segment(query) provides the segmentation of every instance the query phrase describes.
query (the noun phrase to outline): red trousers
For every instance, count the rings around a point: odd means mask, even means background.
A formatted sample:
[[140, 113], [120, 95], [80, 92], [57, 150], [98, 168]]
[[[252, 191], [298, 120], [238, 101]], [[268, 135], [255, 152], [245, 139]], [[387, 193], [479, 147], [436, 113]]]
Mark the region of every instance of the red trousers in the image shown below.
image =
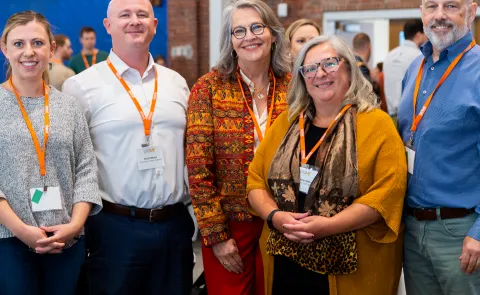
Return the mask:
[[214, 254], [212, 248], [208, 248], [202, 246], [203, 263], [208, 295], [264, 295], [264, 279], [263, 264], [259, 244], [259, 240], [264, 222], [260, 217], [254, 217], [253, 222], [229, 222], [229, 227], [237, 246], [244, 265], [244, 272], [240, 274], [232, 273], [225, 269]]

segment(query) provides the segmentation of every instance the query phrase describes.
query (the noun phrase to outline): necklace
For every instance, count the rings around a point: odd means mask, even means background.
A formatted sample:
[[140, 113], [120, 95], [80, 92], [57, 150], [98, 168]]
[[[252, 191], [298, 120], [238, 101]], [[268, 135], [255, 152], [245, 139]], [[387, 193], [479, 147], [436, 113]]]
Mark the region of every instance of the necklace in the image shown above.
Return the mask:
[[263, 87], [262, 88], [262, 89], [257, 92], [254, 87], [254, 91], [252, 92], [257, 93], [257, 96], [256, 97], [261, 100], [263, 100], [265, 97], [266, 96], [262, 93], [265, 88], [271, 83], [269, 82]]

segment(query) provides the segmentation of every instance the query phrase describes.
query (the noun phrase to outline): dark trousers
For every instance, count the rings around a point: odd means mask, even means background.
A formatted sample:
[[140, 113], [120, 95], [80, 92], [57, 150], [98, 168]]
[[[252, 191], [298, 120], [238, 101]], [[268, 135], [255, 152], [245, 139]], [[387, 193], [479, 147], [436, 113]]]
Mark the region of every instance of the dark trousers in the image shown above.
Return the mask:
[[17, 238], [0, 239], [0, 294], [7, 295], [74, 295], [80, 270], [85, 258], [84, 253], [85, 242], [83, 236], [70, 248], [66, 249], [60, 254], [37, 254], [29, 250], [27, 246]]
[[194, 224], [186, 208], [184, 212], [165, 221], [151, 223], [145, 220], [115, 215], [103, 212], [89, 218], [86, 223], [87, 231], [87, 247], [89, 254], [85, 266], [89, 295], [129, 295], [134, 294], [151, 295], [185, 295], [190, 294], [193, 282], [192, 276], [193, 260], [192, 238], [194, 230]]
[[329, 288], [328, 275], [320, 274], [309, 270], [303, 267], [284, 256], [274, 256], [274, 271], [272, 295], [291, 294], [306, 294], [329, 295]]

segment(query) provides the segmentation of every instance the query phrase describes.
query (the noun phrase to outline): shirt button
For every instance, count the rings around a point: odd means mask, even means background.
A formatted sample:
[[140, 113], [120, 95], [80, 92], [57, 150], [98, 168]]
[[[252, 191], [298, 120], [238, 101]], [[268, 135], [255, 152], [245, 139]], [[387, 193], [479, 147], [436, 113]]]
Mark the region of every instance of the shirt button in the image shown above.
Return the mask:
[[432, 72], [434, 69], [433, 65], [431, 68]]
[[424, 89], [423, 94], [426, 94], [426, 90], [425, 91]]
[[156, 169], [156, 176], [159, 177], [161, 172], [160, 169]]

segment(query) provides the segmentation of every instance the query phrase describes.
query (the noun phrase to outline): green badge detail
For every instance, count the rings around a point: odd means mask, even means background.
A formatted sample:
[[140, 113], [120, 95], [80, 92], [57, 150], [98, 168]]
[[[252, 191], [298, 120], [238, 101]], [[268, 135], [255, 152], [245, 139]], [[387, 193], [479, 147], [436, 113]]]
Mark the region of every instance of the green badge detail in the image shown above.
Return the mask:
[[33, 202], [37, 204], [39, 203], [43, 195], [43, 192], [40, 190], [36, 189], [35, 193], [33, 194], [32, 201]]

